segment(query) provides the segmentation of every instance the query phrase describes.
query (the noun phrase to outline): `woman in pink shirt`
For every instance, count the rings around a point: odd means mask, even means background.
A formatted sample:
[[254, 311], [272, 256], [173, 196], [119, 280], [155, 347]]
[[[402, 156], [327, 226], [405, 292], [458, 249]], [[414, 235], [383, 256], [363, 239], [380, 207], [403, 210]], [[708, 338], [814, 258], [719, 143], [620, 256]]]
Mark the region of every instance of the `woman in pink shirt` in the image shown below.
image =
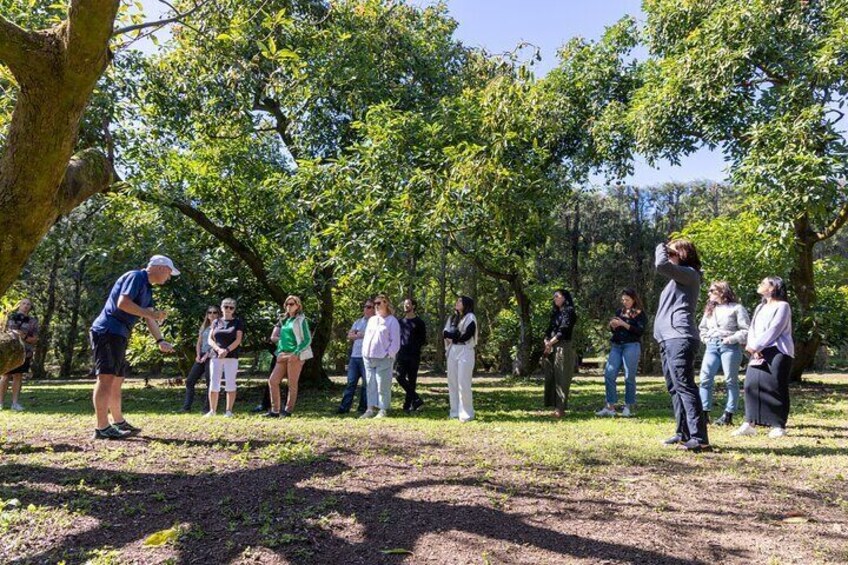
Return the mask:
[[366, 373], [368, 408], [361, 418], [385, 418], [390, 408], [392, 379], [392, 370], [395, 358], [400, 348], [400, 324], [393, 314], [394, 310], [388, 297], [384, 294], [375, 296], [374, 303], [376, 313], [368, 319], [363, 339], [362, 350]]

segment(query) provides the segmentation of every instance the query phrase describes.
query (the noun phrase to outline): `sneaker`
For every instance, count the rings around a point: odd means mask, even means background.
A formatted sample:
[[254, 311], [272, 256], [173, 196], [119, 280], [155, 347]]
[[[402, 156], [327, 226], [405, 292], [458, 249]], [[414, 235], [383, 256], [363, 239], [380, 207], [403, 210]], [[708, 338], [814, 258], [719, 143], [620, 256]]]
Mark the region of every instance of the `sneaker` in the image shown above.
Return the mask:
[[292, 413], [287, 411], [288, 410], [283, 409], [280, 413], [280, 417], [286, 418], [292, 416]]
[[595, 411], [595, 415], [601, 417], [614, 417], [617, 413], [614, 408], [610, 408], [609, 406], [605, 406], [604, 408], [596, 412]]
[[141, 432], [141, 429], [132, 425], [124, 419], [122, 422], [117, 422], [112, 425], [121, 431], [126, 432], [132, 435], [135, 435]]
[[346, 410], [340, 407], [335, 410], [336, 415], [337, 414], [346, 414], [350, 411], [348, 410]]
[[11, 404], [11, 410], [20, 412], [24, 411], [24, 407], [20, 404], [15, 402]]
[[414, 400], [411, 409], [413, 411], [421, 411], [424, 405], [424, 401], [420, 398], [416, 398], [418, 399]]
[[623, 417], [630, 417], [635, 416], [635, 409], [631, 410], [630, 406], [626, 404], [622, 410], [621, 415]]
[[280, 418], [281, 414], [277, 412], [269, 411], [261, 416], [264, 418]]
[[745, 421], [738, 429], [731, 433], [731, 436], [753, 436], [757, 434], [755, 426]]
[[360, 419], [368, 419], [372, 418], [376, 416], [376, 412], [373, 410], [369, 408], [360, 416]]
[[110, 425], [103, 429], [95, 429], [93, 439], [98, 440], [118, 440], [128, 438], [131, 434], [131, 432], [119, 430], [115, 425]]
[[234, 416], [233, 412], [228, 410], [227, 410], [224, 415], [225, 418], [233, 418]]
[[252, 413], [260, 413], [268, 411], [268, 409], [267, 409], [260, 404], [261, 405], [258, 405], [252, 409], [251, 410]]
[[724, 412], [722, 416], [714, 422], [714, 425], [719, 426], [728, 426], [733, 424], [733, 414], [728, 412]]
[[387, 411], [382, 409], [380, 410], [379, 410], [375, 416], [375, 418], [386, 418], [387, 416]]
[[701, 443], [696, 439], [693, 438], [679, 445], [678, 444], [678, 449], [686, 451], [698, 453], [699, 452], [711, 451], [711, 447], [710, 444]]
[[662, 444], [668, 446], [675, 445], [683, 442], [682, 438], [680, 434], [676, 434], [664, 440], [663, 440]]
[[786, 436], [786, 429], [781, 427], [772, 427], [768, 435], [769, 438], [778, 438]]
[[216, 415], [216, 412], [211, 410], [210, 410], [203, 415], [204, 418], [207, 418], [212, 417]]
[[459, 421], [463, 423], [468, 422], [474, 420], [474, 419], [473, 415], [472, 417], [464, 418], [459, 418]]

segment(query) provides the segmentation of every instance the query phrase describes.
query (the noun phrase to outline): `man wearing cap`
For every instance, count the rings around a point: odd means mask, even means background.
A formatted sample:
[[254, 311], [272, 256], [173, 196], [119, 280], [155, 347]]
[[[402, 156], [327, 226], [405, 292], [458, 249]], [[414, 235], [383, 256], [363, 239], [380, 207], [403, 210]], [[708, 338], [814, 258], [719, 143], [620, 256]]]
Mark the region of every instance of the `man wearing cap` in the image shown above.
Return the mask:
[[[121, 276], [115, 283], [101, 312], [91, 327], [90, 337], [97, 380], [93, 394], [93, 402], [97, 421], [94, 439], [121, 439], [137, 433], [141, 430], [130, 424], [123, 418], [121, 406], [121, 388], [128, 369], [125, 358], [130, 332], [139, 317], [144, 319], [160, 350], [164, 353], [173, 353], [174, 347], [163, 339], [159, 326], [167, 317], [166, 312], [153, 308], [152, 285], [163, 285], [174, 275], [180, 274], [169, 257], [154, 254], [145, 269], [129, 271]], [[111, 411], [113, 424], [108, 423]]]

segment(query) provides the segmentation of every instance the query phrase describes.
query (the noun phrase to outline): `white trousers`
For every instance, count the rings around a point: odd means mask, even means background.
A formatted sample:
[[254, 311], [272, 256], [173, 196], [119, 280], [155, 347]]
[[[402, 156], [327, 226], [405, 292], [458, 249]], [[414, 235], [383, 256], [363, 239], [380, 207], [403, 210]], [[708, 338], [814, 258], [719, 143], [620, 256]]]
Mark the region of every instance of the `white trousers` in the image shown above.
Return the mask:
[[472, 397], [472, 378], [475, 362], [475, 348], [460, 344], [452, 344], [449, 350], [447, 361], [447, 376], [449, 392], [450, 410], [449, 417], [464, 420], [474, 419], [474, 413]]
[[236, 379], [238, 368], [238, 358], [212, 358], [210, 361], [210, 391], [216, 392], [220, 392], [221, 388], [222, 375], [225, 381], [225, 392], [236, 392]]

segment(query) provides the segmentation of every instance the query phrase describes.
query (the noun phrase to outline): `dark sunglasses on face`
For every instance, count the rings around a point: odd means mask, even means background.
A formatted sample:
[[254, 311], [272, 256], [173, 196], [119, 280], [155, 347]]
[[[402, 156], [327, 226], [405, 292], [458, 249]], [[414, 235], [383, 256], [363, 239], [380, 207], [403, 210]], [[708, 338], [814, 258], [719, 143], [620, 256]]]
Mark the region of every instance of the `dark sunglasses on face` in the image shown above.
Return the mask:
[[293, 302], [288, 302], [284, 305], [288, 307], [289, 306], [296, 306], [297, 304]]
[[374, 305], [382, 305], [383, 303], [383, 301], [375, 301]]
[[226, 305], [222, 307], [225, 310], [233, 310], [235, 307], [231, 305]]
[[220, 312], [218, 311], [207, 311], [207, 314], [210, 315], [220, 315]]
[[370, 309], [374, 308], [374, 304], [367, 304], [363, 306], [365, 307], [363, 308]]

